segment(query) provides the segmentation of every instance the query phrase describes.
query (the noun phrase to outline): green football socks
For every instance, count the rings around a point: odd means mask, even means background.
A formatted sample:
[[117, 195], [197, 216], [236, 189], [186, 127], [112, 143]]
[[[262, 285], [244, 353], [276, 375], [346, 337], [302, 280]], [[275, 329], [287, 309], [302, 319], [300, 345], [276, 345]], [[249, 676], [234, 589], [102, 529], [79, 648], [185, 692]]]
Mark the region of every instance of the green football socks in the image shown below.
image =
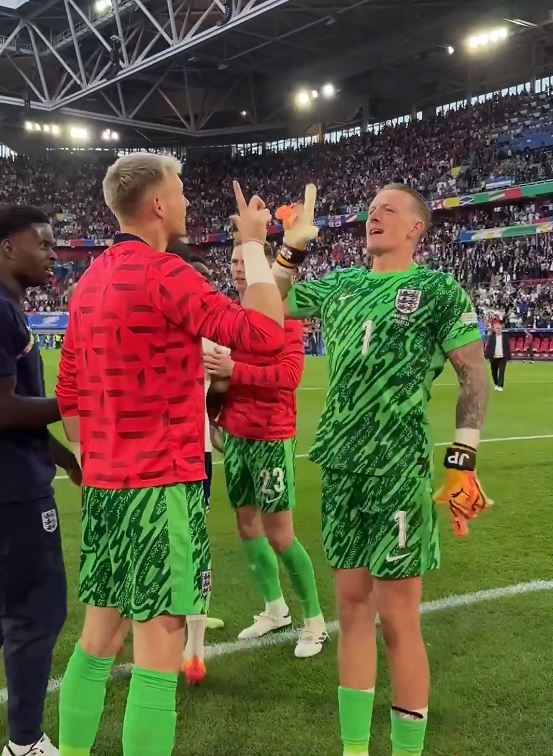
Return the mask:
[[60, 726], [59, 736], [60, 746], [60, 756], [89, 756], [94, 743], [104, 706], [106, 687], [115, 658], [96, 658], [85, 653], [78, 643], [69, 661], [60, 690], [59, 710]]
[[369, 743], [373, 708], [375, 695], [374, 691], [358, 690], [340, 686], [338, 690], [339, 713], [344, 756], [367, 756]]
[[426, 717], [417, 719], [402, 716], [392, 709], [391, 714], [391, 730], [392, 756], [421, 756], [423, 752], [428, 719]]
[[280, 586], [278, 561], [275, 552], [265, 537], [242, 541], [252, 574], [261, 592], [266, 603], [276, 601], [282, 597], [282, 591]]
[[288, 574], [292, 586], [301, 604], [304, 620], [319, 616], [321, 612], [312, 562], [307, 552], [301, 543], [296, 538], [292, 545], [280, 554], [281, 559]]
[[123, 727], [123, 756], [171, 756], [174, 747], [176, 724], [176, 693], [178, 674], [158, 672], [135, 667], [132, 674]]

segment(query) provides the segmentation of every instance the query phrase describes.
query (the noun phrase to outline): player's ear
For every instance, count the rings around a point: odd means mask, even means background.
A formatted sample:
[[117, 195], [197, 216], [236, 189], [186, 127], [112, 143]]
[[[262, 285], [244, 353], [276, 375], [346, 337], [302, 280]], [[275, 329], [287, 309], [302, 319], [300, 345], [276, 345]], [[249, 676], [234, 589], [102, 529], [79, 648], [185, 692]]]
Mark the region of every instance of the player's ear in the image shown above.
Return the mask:
[[14, 259], [16, 255], [15, 254], [15, 250], [13, 242], [11, 238], [5, 238], [0, 243], [0, 248], [4, 256], [8, 259]]

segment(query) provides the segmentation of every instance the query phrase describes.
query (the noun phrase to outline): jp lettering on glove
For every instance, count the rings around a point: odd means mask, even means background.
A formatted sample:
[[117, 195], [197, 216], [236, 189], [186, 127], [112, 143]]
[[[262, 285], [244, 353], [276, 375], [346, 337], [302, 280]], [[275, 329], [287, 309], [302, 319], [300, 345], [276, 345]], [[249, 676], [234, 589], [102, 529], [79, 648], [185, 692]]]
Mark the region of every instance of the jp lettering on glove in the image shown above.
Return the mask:
[[445, 477], [443, 484], [434, 495], [435, 504], [445, 504], [449, 506], [454, 532], [457, 537], [466, 537], [469, 531], [468, 521], [474, 519], [487, 507], [492, 505], [493, 501], [486, 496], [476, 473], [476, 449], [467, 445], [456, 442], [447, 448], [444, 459]]
[[275, 216], [283, 225], [284, 230], [283, 247], [277, 256], [276, 262], [283, 270], [293, 272], [306, 258], [308, 244], [317, 238], [319, 229], [314, 223], [315, 206], [317, 194], [316, 185], [308, 184], [305, 190], [304, 203], [278, 207]]

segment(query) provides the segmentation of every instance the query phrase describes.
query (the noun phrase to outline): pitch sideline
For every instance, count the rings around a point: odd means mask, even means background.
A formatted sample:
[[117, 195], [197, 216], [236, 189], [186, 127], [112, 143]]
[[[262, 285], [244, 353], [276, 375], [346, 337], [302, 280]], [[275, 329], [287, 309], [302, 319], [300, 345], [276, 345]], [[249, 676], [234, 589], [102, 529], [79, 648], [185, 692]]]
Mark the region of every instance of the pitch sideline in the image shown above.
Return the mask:
[[[502, 587], [461, 594], [456, 594], [423, 603], [420, 608], [423, 615], [465, 607], [470, 607], [481, 603], [538, 592], [553, 591], [553, 580], [546, 580], [539, 579]], [[206, 659], [210, 660], [242, 652], [281, 645], [296, 638], [298, 631], [290, 630], [254, 639], [243, 641], [229, 641], [211, 644], [206, 647]], [[123, 679], [128, 677], [131, 667], [129, 663], [115, 668], [112, 675], [117, 679]], [[62, 677], [55, 677], [50, 680], [48, 687], [48, 694], [59, 692]], [[0, 689], [0, 705], [7, 703], [7, 689]], [[336, 632], [339, 624], [335, 621], [328, 623], [328, 629], [330, 633]]]
[[[480, 444], [488, 443], [497, 443], [506, 442], [527, 441], [549, 439], [553, 439], [553, 434], [544, 434], [540, 435], [515, 436], [481, 439]], [[446, 442], [439, 442], [433, 445], [437, 448], [449, 446], [451, 441]], [[69, 476], [62, 474], [54, 476], [56, 480], [66, 480]], [[297, 454], [295, 459], [304, 459], [308, 457], [307, 452], [302, 454]], [[212, 465], [222, 465], [222, 460], [215, 460]]]

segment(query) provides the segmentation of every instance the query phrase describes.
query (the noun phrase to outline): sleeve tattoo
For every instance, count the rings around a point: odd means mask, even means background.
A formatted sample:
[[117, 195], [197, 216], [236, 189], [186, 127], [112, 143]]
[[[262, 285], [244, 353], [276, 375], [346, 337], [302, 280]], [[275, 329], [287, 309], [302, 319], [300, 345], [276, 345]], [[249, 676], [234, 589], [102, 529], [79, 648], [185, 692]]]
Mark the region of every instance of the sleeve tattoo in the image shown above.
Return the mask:
[[456, 372], [460, 386], [460, 391], [456, 409], [456, 428], [482, 429], [489, 397], [489, 386], [483, 350], [482, 341], [476, 341], [450, 352], [448, 356]]

